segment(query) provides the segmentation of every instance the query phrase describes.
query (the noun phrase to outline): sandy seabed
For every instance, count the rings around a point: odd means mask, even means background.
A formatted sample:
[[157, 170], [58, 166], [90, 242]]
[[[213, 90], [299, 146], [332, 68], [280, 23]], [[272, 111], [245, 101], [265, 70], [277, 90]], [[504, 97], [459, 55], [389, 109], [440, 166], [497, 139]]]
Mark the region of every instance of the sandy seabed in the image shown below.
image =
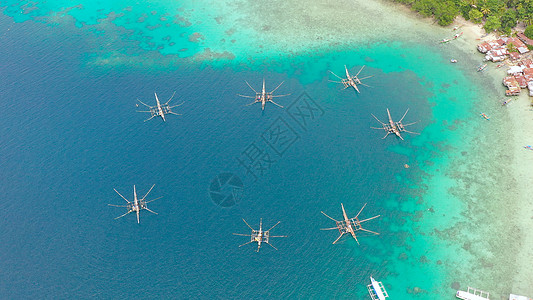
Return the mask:
[[[517, 294], [523, 294], [530, 297], [533, 295], [533, 269], [531, 263], [533, 256], [533, 203], [532, 191], [533, 181], [533, 151], [527, 150], [524, 146], [533, 144], [533, 119], [531, 103], [531, 99], [528, 95], [528, 90], [523, 90], [521, 96], [515, 97], [506, 107], [499, 107], [504, 98], [505, 88], [502, 84], [502, 79], [506, 74], [507, 68], [495, 69], [496, 63], [488, 62], [488, 69], [486, 81], [490, 85], [486, 88], [495, 95], [485, 101], [493, 104], [497, 101], [495, 110], [500, 110], [497, 115], [503, 120], [490, 120], [497, 124], [492, 126], [494, 130], [494, 135], [486, 137], [477, 150], [482, 154], [484, 145], [495, 152], [484, 165], [489, 166], [493, 160], [504, 162], [505, 168], [492, 170], [495, 174], [494, 180], [490, 182], [481, 182], [488, 191], [489, 196], [497, 195], [502, 198], [484, 216], [491, 218], [497, 226], [488, 226], [495, 231], [487, 233], [486, 239], [494, 239], [496, 253], [492, 253], [492, 261], [486, 261], [487, 265], [504, 271], [493, 278], [486, 278], [494, 285], [500, 285], [499, 276], [503, 282], [505, 278], [512, 278], [512, 287], [498, 286], [497, 293], [511, 292]], [[486, 35], [481, 25], [474, 24], [459, 17], [452, 26], [460, 26], [459, 30], [464, 32], [464, 37], [461, 41], [461, 47], [465, 49], [476, 49], [476, 45], [482, 41], [486, 41], [497, 38], [495, 34]], [[483, 54], [473, 50], [473, 57], [482, 60]], [[481, 287], [491, 292], [491, 286]], [[501, 267], [498, 262], [508, 264]], [[505, 237], [502, 233], [509, 234]]]

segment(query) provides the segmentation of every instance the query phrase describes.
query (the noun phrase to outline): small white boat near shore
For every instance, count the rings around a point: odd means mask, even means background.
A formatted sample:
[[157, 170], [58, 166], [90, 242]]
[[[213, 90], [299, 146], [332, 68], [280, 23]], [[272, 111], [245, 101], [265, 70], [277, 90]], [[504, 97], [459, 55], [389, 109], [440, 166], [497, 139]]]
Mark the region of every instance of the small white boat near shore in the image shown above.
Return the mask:
[[489, 300], [489, 293], [484, 291], [469, 287], [468, 287], [467, 291], [457, 291], [456, 296], [457, 298], [465, 300]]
[[510, 293], [509, 300], [533, 300], [533, 299], [525, 296], [516, 295], [512, 294], [511, 294]]

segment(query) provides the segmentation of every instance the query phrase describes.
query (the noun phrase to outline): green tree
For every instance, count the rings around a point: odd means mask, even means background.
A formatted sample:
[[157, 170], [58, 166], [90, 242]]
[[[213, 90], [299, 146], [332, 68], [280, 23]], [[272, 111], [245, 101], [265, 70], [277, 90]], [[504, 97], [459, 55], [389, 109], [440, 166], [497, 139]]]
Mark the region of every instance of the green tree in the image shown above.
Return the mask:
[[485, 6], [481, 8], [481, 12], [486, 18], [491, 12], [491, 11], [489, 7]]
[[438, 4], [435, 10], [435, 16], [438, 21], [438, 24], [442, 26], [450, 25], [458, 14], [459, 14], [459, 10], [458, 9], [454, 4], [454, 3], [450, 1], [446, 1], [446, 2]]
[[501, 28], [501, 23], [499, 17], [493, 15], [488, 17], [485, 23], [484, 28], [486, 32], [490, 32]]
[[503, 31], [510, 31], [510, 29], [515, 27], [518, 21], [517, 14], [517, 12], [513, 9], [509, 9], [505, 11], [505, 12], [501, 17], [500, 19]]
[[469, 13], [469, 19], [473, 21], [475, 23], [480, 23], [482, 18], [483, 18], [483, 15], [479, 10], [475, 9], [471, 9]]
[[412, 8], [423, 16], [428, 17], [433, 15], [433, 12], [435, 4], [432, 0], [419, 0], [415, 2], [414, 1]]
[[519, 5], [520, 5], [520, 0], [505, 0], [506, 4], [505, 2], [507, 8], [511, 8], [516, 7]]
[[522, 5], [521, 3], [517, 5], [516, 8], [518, 15], [519, 20], [523, 20], [526, 15], [526, 11]]
[[527, 13], [521, 18], [523, 22], [527, 25], [532, 25], [533, 23], [533, 15], [528, 13]]
[[468, 5], [475, 8], [478, 2], [477, 0], [467, 0]]
[[503, 13], [505, 11], [506, 7], [503, 1], [501, 0], [486, 0], [483, 6], [490, 10], [492, 13], [499, 12]]
[[511, 43], [507, 44], [507, 50], [510, 52], [518, 52], [518, 51], [515, 45]]
[[524, 33], [528, 38], [533, 39], [533, 25], [528, 25], [526, 28]]
[[499, 30], [504, 33], [510, 33], [512, 28], [514, 28], [519, 21], [523, 22], [527, 25], [533, 25], [533, 0], [389, 0], [387, 1], [398, 2], [411, 7], [411, 9], [419, 13], [420, 15], [428, 17], [433, 16], [436, 21], [441, 25], [447, 25], [451, 23], [457, 15], [461, 15], [466, 19], [476, 23], [480, 23], [485, 21], [484, 27], [486, 31], [490, 31]]

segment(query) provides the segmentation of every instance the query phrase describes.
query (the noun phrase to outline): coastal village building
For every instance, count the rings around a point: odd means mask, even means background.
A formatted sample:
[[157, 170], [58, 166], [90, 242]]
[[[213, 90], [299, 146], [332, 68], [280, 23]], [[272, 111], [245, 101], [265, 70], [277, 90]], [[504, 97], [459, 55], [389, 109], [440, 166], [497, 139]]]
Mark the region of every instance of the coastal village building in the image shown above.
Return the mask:
[[512, 52], [509, 54], [509, 58], [513, 61], [517, 61], [516, 60], [520, 59], [520, 54], [516, 52]]
[[503, 79], [503, 85], [507, 87], [506, 94], [508, 96], [515, 96], [520, 94], [521, 89], [519, 84], [515, 77], [516, 76], [508, 76]]
[[527, 37], [526, 37], [524, 33], [517, 33], [517, 37], [524, 43], [527, 45], [532, 46], [533, 46], [533, 40], [532, 40]]
[[497, 62], [505, 60], [505, 59], [512, 54], [509, 52], [508, 45], [513, 45], [519, 54], [513, 54], [512, 57], [513, 59], [517, 59], [517, 55], [522, 54], [529, 52], [529, 50], [526, 45], [520, 39], [516, 38], [503, 37], [497, 40], [488, 41], [482, 43], [477, 46], [478, 51], [485, 54], [485, 59], [489, 61]]
[[[502, 81], [503, 85], [507, 87], [506, 96], [516, 96], [520, 94], [522, 88], [526, 88], [529, 89], [529, 95], [533, 97], [533, 61], [530, 59], [524, 59], [520, 60], [521, 56], [529, 51], [527, 45], [533, 46], [533, 40], [528, 38], [522, 33], [518, 33], [516, 38], [503, 37], [496, 40], [487, 41], [482, 43], [477, 46], [478, 51], [485, 54], [485, 59], [489, 61], [500, 62], [508, 58], [515, 64], [509, 68], [507, 72], [508, 75]], [[517, 52], [509, 52], [509, 44], [513, 45]]]
[[503, 79], [503, 85], [507, 87], [506, 94], [508, 96], [514, 96], [519, 95], [522, 88], [529, 88], [529, 95], [533, 97], [533, 61], [530, 59], [523, 59], [525, 60], [518, 61], [516, 66], [511, 66], [507, 72], [508, 76]]

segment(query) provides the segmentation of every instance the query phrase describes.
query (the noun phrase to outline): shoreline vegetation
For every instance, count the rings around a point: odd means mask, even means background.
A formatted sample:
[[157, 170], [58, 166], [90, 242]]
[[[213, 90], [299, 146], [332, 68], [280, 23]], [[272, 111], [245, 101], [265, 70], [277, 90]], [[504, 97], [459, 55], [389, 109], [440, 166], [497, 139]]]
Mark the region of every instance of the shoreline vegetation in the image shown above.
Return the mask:
[[[476, 24], [482, 24], [484, 30], [488, 33], [497, 31], [498, 32], [509, 35], [513, 29], [520, 23], [527, 25], [533, 25], [533, 1], [527, 0], [449, 0], [445, 1], [439, 0], [388, 0], [406, 5], [412, 10], [425, 17], [433, 17], [438, 24], [442, 26], [446, 26], [452, 24], [458, 15], [466, 20]], [[530, 34], [533, 35], [533, 26], [530, 32], [526, 32], [526, 35]]]
[[[519, 96], [522, 88], [529, 88], [529, 104], [533, 107], [533, 78], [526, 77], [523, 81], [530, 85], [524, 86], [520, 81], [513, 85], [514, 81], [509, 84], [509, 78], [518, 75], [525, 75], [521, 72], [512, 72], [511, 67], [533, 68], [533, 63], [526, 65], [533, 60], [533, 0], [527, 0], [393, 0], [388, 0], [402, 5], [423, 17], [430, 18], [443, 27], [453, 25], [455, 30], [461, 28], [458, 32], [462, 35], [462, 30], [469, 31], [470, 38], [475, 39], [475, 46], [484, 58], [484, 62], [498, 63], [494, 67], [507, 71], [502, 77], [504, 86], [509, 89], [505, 91], [504, 96]], [[487, 64], [482, 63], [477, 71], [484, 71]], [[510, 98], [503, 102], [503, 106], [510, 102]], [[448, 42], [452, 39], [443, 39], [441, 43]], [[493, 43], [500, 43], [499, 47]], [[486, 51], [483, 47], [487, 46]]]

